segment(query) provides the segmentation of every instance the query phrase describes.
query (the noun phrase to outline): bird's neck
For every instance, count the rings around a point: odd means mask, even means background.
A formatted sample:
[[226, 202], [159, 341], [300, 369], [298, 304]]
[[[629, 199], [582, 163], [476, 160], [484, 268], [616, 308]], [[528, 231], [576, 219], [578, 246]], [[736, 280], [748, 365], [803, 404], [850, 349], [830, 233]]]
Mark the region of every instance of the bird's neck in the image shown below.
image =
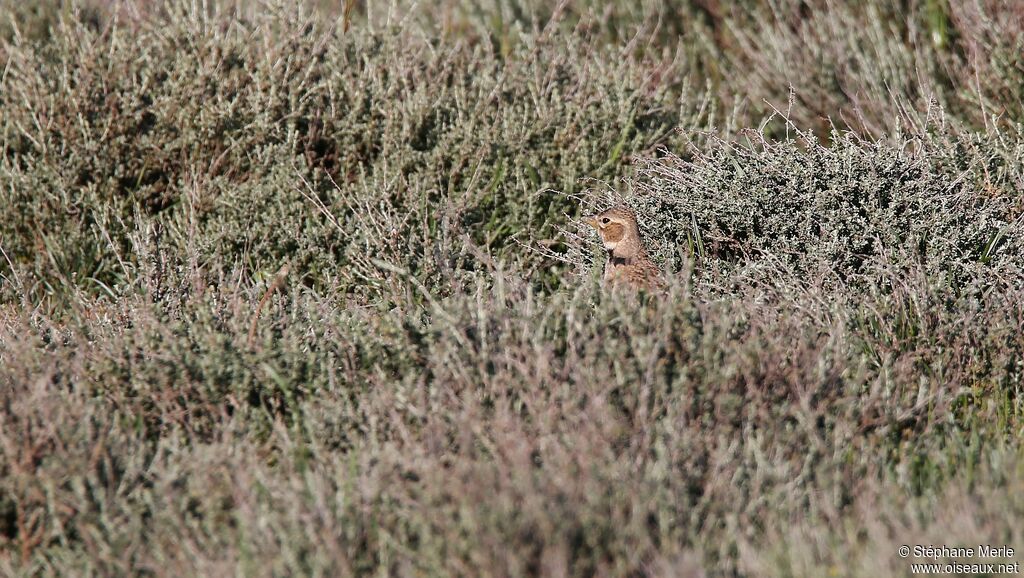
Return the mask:
[[633, 252], [628, 256], [617, 255], [615, 250], [608, 250], [608, 263], [612, 266], [624, 266], [633, 264], [642, 258], [644, 254], [642, 250]]

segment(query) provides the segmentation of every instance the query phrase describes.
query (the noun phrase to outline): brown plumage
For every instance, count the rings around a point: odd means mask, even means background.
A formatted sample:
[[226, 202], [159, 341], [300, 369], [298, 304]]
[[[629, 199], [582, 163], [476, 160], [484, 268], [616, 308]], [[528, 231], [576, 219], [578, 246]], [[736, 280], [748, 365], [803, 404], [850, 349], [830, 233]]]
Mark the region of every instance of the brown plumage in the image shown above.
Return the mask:
[[658, 267], [647, 256], [634, 213], [624, 206], [617, 206], [587, 218], [583, 221], [597, 230], [608, 253], [608, 258], [605, 265], [603, 279], [604, 285], [608, 287], [627, 286], [634, 289], [661, 290], [664, 286]]

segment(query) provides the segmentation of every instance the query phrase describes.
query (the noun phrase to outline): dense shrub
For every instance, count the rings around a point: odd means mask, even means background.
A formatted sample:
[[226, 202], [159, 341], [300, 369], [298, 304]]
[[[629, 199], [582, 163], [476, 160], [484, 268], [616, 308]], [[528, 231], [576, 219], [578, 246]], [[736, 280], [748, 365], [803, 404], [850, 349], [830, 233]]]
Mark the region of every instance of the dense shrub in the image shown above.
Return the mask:
[[[51, 327], [16, 341], [5, 335], [5, 459], [11, 547], [73, 573], [89, 560], [104, 573], [176, 560], [169, 573], [203, 573], [220, 566], [257, 574], [386, 570], [390, 573], [556, 572], [563, 567], [575, 575], [631, 573], [702, 554], [691, 562], [751, 572], [739, 551], [758, 552], [759, 536], [783, 531], [784, 520], [797, 516], [819, 531], [848, 508], [878, 495], [932, 496], [971, 490], [962, 465], [973, 462], [988, 482], [1010, 488], [988, 460], [1011, 460], [1020, 426], [1022, 295], [997, 293], [941, 307], [946, 291], [921, 277], [903, 278], [899, 291], [876, 290], [853, 306], [831, 301], [827, 290], [786, 287], [769, 296], [760, 283], [744, 285], [735, 299], [715, 299], [702, 290], [674, 289], [668, 298], [637, 310], [634, 300], [596, 294], [589, 288], [546, 296], [507, 280], [431, 306], [423, 315], [343, 309], [303, 290], [273, 300], [255, 346], [247, 345], [246, 297], [211, 288], [184, 303], [187, 319], [167, 320], [159, 305], [127, 301], [122, 311], [103, 310], [85, 329]], [[983, 538], [996, 541], [1021, 531], [1012, 515], [999, 518], [980, 510]], [[890, 519], [919, 532], [932, 532], [930, 523]], [[927, 501], [912, 506], [926, 520], [939, 506]], [[198, 558], [184, 554], [184, 543], [212, 549]], [[845, 553], [863, 556], [855, 543], [836, 535]], [[108, 545], [107, 555], [87, 554], [96, 539]]]
[[[0, 572], [6, 575], [877, 576], [910, 574], [899, 544], [1024, 545], [1022, 430], [1024, 141], [1020, 128], [1019, 14], [996, 3], [892, 2], [575, 2], [441, 0], [416, 4], [212, 2], [0, 4], [0, 130]], [[574, 216], [619, 201], [632, 206], [669, 286], [665, 295], [628, 295], [598, 288], [603, 251]]]
[[510, 238], [519, 231], [540, 239], [551, 233], [550, 222], [573, 208], [565, 196], [546, 193], [549, 188], [571, 193], [582, 177], [613, 179], [627, 170], [631, 155], [663, 142], [683, 120], [679, 106], [669, 98], [672, 83], [652, 84], [635, 70], [646, 62], [632, 57], [612, 63], [597, 48], [575, 37], [544, 39], [503, 59], [481, 46], [434, 46], [399, 30], [356, 34], [324, 29], [292, 12], [236, 19], [173, 9], [163, 18], [125, 31], [115, 25], [96, 32], [78, 21], [62, 21], [49, 42], [12, 45], [3, 100], [5, 132], [13, 137], [6, 154], [2, 203], [10, 209], [2, 226], [8, 256], [54, 286], [58, 276], [110, 285], [126, 278], [130, 235], [149, 217], [165, 225], [168, 241], [204, 260], [240, 261], [252, 270], [277, 269], [286, 258], [297, 262], [311, 284], [320, 283], [330, 266], [346, 290], [368, 299], [378, 273], [367, 257], [385, 260], [433, 283], [453, 281], [449, 256], [465, 234], [503, 258], [515, 258]]
[[[851, 135], [835, 135], [827, 148], [805, 133], [803, 146], [794, 141], [770, 142], [755, 134], [758, 138], [746, 146], [720, 142], [695, 153], [690, 161], [671, 155], [645, 162], [634, 191], [645, 223], [665, 260], [698, 259], [699, 267], [717, 271], [766, 266], [772, 272], [778, 264], [807, 282], [854, 288], [877, 277], [886, 268], [903, 271], [920, 267], [929, 279], [948, 284], [955, 292], [980, 281], [1016, 286], [1015, 280], [1024, 271], [1020, 189], [1024, 179], [1024, 157], [1019, 144], [1009, 148], [995, 138], [965, 137], [940, 138], [932, 136], [888, 142], [866, 143]], [[1005, 135], [1018, 144], [1020, 136]]]

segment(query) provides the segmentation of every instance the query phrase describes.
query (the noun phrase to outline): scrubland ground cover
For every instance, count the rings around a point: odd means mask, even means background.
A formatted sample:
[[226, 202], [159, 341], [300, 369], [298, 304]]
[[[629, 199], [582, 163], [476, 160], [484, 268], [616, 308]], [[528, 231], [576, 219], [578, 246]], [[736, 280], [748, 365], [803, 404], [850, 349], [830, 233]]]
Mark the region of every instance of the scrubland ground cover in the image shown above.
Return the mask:
[[[1024, 459], [1021, 387], [1024, 374], [1024, 9], [1014, 2], [922, 0], [723, 2], [704, 0], [573, 2], [434, 0], [416, 3], [127, 0], [4, 2], [0, 13], [0, 573], [15, 576], [899, 576], [912, 570], [899, 545], [1006, 546], [1024, 551]], [[602, 251], [574, 217], [616, 200], [633, 205], [670, 288], [664, 297], [609, 294], [597, 287]]]

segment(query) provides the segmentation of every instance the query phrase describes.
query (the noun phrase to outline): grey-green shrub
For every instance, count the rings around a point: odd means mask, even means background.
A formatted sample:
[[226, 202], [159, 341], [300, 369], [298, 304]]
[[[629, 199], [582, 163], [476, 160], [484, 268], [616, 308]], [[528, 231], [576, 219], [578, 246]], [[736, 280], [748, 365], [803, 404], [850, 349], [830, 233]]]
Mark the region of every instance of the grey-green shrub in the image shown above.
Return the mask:
[[[634, 191], [645, 227], [663, 258], [677, 262], [694, 259], [701, 270], [736, 269], [779, 262], [805, 281], [855, 287], [878, 276], [880, 268], [902, 270], [920, 267], [930, 279], [942, 280], [958, 291], [979, 280], [1018, 278], [1024, 268], [1019, 190], [1024, 174], [1020, 134], [1012, 133], [990, 138], [929, 136], [888, 142], [866, 143], [851, 135], [835, 135], [827, 148], [805, 133], [803, 142], [767, 142], [760, 136], [747, 145], [717, 142], [686, 160], [672, 154], [645, 162]], [[1017, 144], [1006, 148], [1001, 138]]]

